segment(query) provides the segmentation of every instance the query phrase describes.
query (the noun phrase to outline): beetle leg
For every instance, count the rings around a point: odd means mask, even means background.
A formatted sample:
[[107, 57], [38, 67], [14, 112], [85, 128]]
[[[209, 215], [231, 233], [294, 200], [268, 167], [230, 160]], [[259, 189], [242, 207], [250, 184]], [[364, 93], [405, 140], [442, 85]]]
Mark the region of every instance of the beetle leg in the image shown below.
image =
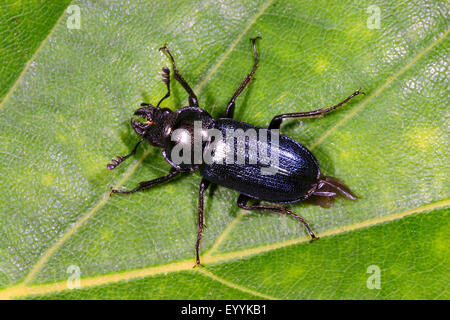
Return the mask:
[[210, 182], [205, 179], [202, 179], [199, 190], [198, 209], [198, 230], [196, 244], [196, 266], [200, 265], [199, 250], [201, 239], [203, 233], [204, 221], [204, 192], [208, 187], [210, 183]]
[[260, 37], [256, 37], [251, 39], [252, 43], [253, 43], [254, 59], [254, 64], [252, 70], [248, 73], [235, 92], [230, 100], [227, 105], [226, 112], [226, 118], [233, 118], [235, 106], [235, 101], [236, 99], [242, 92], [252, 79], [252, 77], [256, 70], [258, 66], [258, 58], [256, 46], [256, 40], [261, 38]]
[[148, 189], [163, 183], [172, 179], [178, 175], [182, 172], [174, 168], [172, 168], [169, 174], [165, 176], [154, 179], [153, 180], [140, 182], [138, 186], [134, 189], [125, 191], [121, 190], [113, 189], [111, 190], [110, 195], [115, 193], [128, 194], [143, 190]]
[[281, 124], [282, 120], [288, 118], [297, 118], [318, 117], [322, 117], [327, 113], [332, 111], [341, 106], [350, 100], [354, 97], [360, 94], [366, 94], [360, 91], [361, 89], [356, 90], [356, 91], [341, 102], [329, 108], [315, 110], [313, 111], [293, 113], [288, 113], [275, 116], [270, 122], [269, 129], [279, 129]]
[[107, 169], [111, 170], [115, 168], [121, 163], [128, 158], [136, 153], [137, 148], [142, 141], [145, 139], [143, 137], [135, 146], [131, 152], [125, 156], [117, 156], [116, 159], [112, 159], [110, 164], [107, 164]]
[[237, 205], [241, 208], [247, 210], [256, 210], [263, 211], [276, 212], [289, 215], [293, 217], [302, 223], [306, 228], [313, 241], [314, 240], [319, 239], [314, 233], [307, 222], [302, 218], [293, 212], [282, 206], [273, 206], [259, 205], [255, 205], [251, 206], [247, 205], [248, 202], [251, 198], [242, 194], [238, 197]]
[[165, 45], [160, 48], [160, 49], [165, 51], [169, 57], [173, 66], [174, 76], [175, 79], [182, 85], [185, 90], [189, 95], [189, 106], [194, 107], [198, 107], [198, 101], [197, 97], [194, 92], [186, 81], [180, 73], [177, 68], [173, 57], [166, 45]]

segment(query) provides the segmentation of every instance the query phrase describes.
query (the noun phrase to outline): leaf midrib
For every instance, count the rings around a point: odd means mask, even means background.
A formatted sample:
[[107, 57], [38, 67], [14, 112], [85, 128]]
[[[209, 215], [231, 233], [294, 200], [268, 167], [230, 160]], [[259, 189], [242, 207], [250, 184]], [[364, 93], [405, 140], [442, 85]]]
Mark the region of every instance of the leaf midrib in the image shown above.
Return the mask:
[[[139, 278], [143, 278], [171, 272], [192, 271], [202, 272], [202, 274], [242, 292], [249, 293], [268, 299], [279, 299], [233, 283], [227, 280], [222, 279], [208, 271], [202, 271], [201, 269], [193, 268], [194, 262], [191, 258], [183, 261], [169, 263], [165, 265], [155, 266], [123, 272], [106, 274], [92, 277], [82, 278], [80, 289], [109, 284], [121, 281], [127, 281]], [[447, 199], [379, 218], [371, 219], [355, 224], [349, 225], [326, 231], [321, 233], [321, 238], [327, 238], [347, 232], [355, 231], [388, 222], [392, 222], [408, 216], [450, 206], [450, 199]], [[289, 246], [306, 242], [310, 240], [307, 236], [276, 243], [238, 251], [223, 253], [215, 255], [210, 251], [201, 257], [204, 265], [207, 265], [246, 258]], [[23, 283], [6, 289], [0, 290], [0, 299], [10, 299], [16, 297], [23, 297], [31, 295], [51, 293], [67, 290], [67, 281], [61, 281], [49, 284], [41, 284], [33, 286], [27, 286]]]

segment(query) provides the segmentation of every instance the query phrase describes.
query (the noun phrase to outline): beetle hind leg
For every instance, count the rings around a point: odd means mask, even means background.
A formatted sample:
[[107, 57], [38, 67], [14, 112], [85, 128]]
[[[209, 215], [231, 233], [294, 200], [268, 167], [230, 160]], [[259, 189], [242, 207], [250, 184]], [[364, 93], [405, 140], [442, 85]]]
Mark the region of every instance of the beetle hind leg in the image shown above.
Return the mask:
[[238, 198], [237, 204], [240, 208], [251, 211], [257, 211], [276, 212], [282, 214], [289, 215], [293, 217], [303, 224], [307, 230], [312, 240], [316, 240], [319, 239], [312, 230], [306, 220], [299, 216], [293, 212], [282, 206], [278, 206], [256, 205], [248, 205], [248, 202], [251, 198], [242, 194]]

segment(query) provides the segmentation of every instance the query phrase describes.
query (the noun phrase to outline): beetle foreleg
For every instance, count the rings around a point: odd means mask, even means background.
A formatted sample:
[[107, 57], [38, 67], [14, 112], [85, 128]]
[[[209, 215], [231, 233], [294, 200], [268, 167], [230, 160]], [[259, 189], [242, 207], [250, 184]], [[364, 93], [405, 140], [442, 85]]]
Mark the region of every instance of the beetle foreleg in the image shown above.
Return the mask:
[[139, 183], [139, 185], [135, 188], [131, 190], [124, 191], [122, 190], [112, 189], [110, 193], [110, 195], [115, 193], [128, 194], [143, 190], [148, 189], [163, 183], [172, 179], [181, 173], [182, 171], [177, 170], [174, 168], [172, 168], [169, 174], [165, 176], [148, 181], [144, 181]]
[[198, 209], [198, 229], [196, 245], [196, 266], [200, 265], [199, 250], [201, 239], [203, 232], [203, 228], [205, 227], [204, 220], [204, 192], [208, 187], [210, 183], [210, 182], [205, 179], [202, 179], [199, 190]]
[[308, 232], [312, 239], [313, 240], [320, 239], [314, 233], [307, 222], [302, 218], [293, 212], [282, 206], [275, 206], [255, 205], [251, 206], [247, 205], [247, 204], [250, 199], [249, 197], [241, 194], [238, 199], [237, 203], [238, 207], [239, 207], [246, 210], [258, 210], [263, 211], [276, 212], [289, 215], [293, 217], [302, 223], [306, 228]]
[[166, 45], [165, 45], [160, 48], [160, 49], [165, 51], [169, 57], [173, 66], [174, 76], [175, 79], [182, 85], [185, 90], [189, 95], [189, 106], [194, 107], [198, 107], [198, 101], [197, 97], [194, 92], [186, 81], [180, 73], [177, 68], [173, 57]]
[[269, 124], [269, 129], [279, 129], [281, 124], [282, 120], [288, 118], [300, 118], [317, 117], [321, 117], [325, 114], [332, 111], [341, 106], [350, 100], [354, 97], [360, 94], [366, 94], [360, 91], [362, 89], [359, 89], [352, 94], [341, 102], [329, 108], [315, 110], [313, 111], [293, 113], [288, 113], [275, 116], [271, 121], [270, 126]]

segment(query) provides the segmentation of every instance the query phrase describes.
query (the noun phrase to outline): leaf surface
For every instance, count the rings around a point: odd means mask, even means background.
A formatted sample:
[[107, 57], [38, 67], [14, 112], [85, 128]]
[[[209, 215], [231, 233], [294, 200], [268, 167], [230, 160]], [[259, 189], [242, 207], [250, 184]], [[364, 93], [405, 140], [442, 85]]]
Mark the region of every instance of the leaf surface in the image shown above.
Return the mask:
[[[191, 2], [72, 2], [80, 7], [81, 29], [67, 29], [68, 13], [56, 18], [54, 27], [47, 27], [29, 63], [10, 63], [17, 81], [0, 82], [4, 98], [0, 105], [0, 214], [0, 298], [74, 298], [231, 299], [249, 298], [282, 299], [324, 298], [355, 299], [448, 298], [448, 208], [449, 204], [448, 107], [449, 50], [447, 2], [351, 1], [271, 1]], [[136, 155], [111, 172], [105, 168], [112, 156], [127, 154], [138, 140], [128, 121], [142, 101], [156, 103], [165, 93], [159, 70], [170, 63], [157, 49], [166, 42], [171, 49], [182, 73], [198, 94], [201, 106], [216, 117], [223, 115], [227, 102], [253, 62], [249, 38], [259, 35], [260, 62], [254, 80], [238, 100], [234, 118], [265, 127], [275, 114], [312, 110], [336, 104], [361, 86], [365, 93], [324, 118], [284, 121], [281, 131], [311, 149], [325, 174], [340, 178], [361, 198], [356, 201], [338, 200], [331, 210], [300, 203], [292, 205], [292, 210], [303, 216], [323, 239], [310, 244], [302, 227], [291, 218], [274, 214], [240, 211], [235, 204], [238, 193], [221, 187], [211, 188], [205, 203], [207, 228], [201, 246], [205, 268], [192, 270], [196, 232], [196, 207], [200, 177], [197, 173], [139, 194], [108, 196], [110, 187], [131, 189], [139, 182], [165, 175], [170, 167], [154, 147], [140, 147]], [[187, 94], [172, 80], [172, 96], [162, 105], [174, 109], [187, 104]], [[68, 267], [75, 266], [81, 271], [81, 290], [67, 291]], [[381, 274], [381, 289], [368, 289], [369, 266], [378, 266]], [[367, 8], [374, 5], [380, 9], [380, 29], [367, 27], [374, 13]], [[13, 16], [8, 5], [1, 11]], [[35, 40], [27, 44], [33, 51]], [[3, 24], [0, 33], [9, 32]]]

